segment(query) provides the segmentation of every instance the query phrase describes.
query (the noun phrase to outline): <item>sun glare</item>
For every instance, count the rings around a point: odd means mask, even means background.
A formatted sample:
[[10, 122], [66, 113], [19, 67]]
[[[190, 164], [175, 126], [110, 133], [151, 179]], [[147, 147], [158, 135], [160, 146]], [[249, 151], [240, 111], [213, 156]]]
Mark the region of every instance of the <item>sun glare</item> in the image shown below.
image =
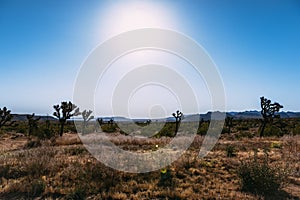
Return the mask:
[[101, 21], [100, 34], [102, 39], [107, 39], [115, 35], [123, 32], [132, 30], [140, 28], [158, 28], [173, 29], [177, 29], [178, 24], [174, 14], [171, 10], [170, 5], [165, 4], [160, 2], [140, 1], [133, 1], [129, 2], [128, 1], [124, 2], [112, 3], [109, 5], [107, 5], [106, 10], [101, 15]]

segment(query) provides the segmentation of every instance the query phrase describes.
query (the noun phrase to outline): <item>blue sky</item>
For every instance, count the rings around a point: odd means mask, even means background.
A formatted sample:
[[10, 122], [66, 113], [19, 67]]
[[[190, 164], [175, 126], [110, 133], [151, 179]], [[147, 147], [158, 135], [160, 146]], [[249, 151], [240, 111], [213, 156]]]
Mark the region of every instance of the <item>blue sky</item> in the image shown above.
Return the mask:
[[[259, 97], [263, 95], [284, 105], [284, 110], [300, 111], [300, 95], [298, 87], [300, 86], [300, 1], [285, 0], [263, 1], [192, 1], [182, 0], [170, 1], [166, 0], [122, 1], [68, 1], [0, 0], [0, 92], [0, 107], [6, 106], [15, 113], [26, 113], [53, 114], [52, 105], [56, 104], [63, 100], [71, 100], [76, 77], [82, 63], [96, 46], [111, 36], [131, 29], [145, 27], [157, 27], [175, 30], [188, 35], [205, 48], [216, 64], [223, 80], [226, 93], [227, 110], [232, 111], [250, 110], [259, 109]], [[133, 16], [126, 18], [127, 13], [135, 12], [129, 9], [144, 8], [141, 15], [145, 14], [146, 20], [137, 19]]]

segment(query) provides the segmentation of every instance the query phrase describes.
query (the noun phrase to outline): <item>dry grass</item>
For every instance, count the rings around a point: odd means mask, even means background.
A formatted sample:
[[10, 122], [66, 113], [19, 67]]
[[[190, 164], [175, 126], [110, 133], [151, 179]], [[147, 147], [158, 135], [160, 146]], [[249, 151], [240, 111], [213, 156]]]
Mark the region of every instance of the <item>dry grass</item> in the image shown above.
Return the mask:
[[[213, 150], [203, 159], [198, 158], [198, 152], [204, 137], [197, 136], [188, 151], [168, 167], [171, 173], [171, 184], [159, 184], [161, 176], [160, 171], [141, 174], [125, 173], [108, 168], [93, 158], [85, 149], [76, 134], [66, 134], [62, 138], [42, 143], [41, 147], [29, 149], [24, 149], [27, 140], [23, 136], [13, 139], [9, 137], [3, 137], [1, 141], [0, 178], [0, 199], [16, 199], [40, 197], [44, 199], [161, 199], [258, 199], [265, 198], [242, 192], [239, 179], [236, 172], [241, 160], [245, 160], [253, 153], [253, 149], [258, 149], [258, 157], [263, 157], [263, 151], [267, 149], [269, 154], [271, 165], [281, 167], [288, 166], [291, 170], [289, 178], [290, 183], [277, 197], [283, 199], [300, 199], [300, 178], [299, 167], [300, 151], [299, 136], [276, 138], [250, 138], [233, 139], [229, 136], [223, 136]], [[132, 151], [152, 151], [156, 149], [155, 145], [164, 146], [170, 142], [171, 138], [151, 139], [137, 138], [115, 134], [111, 136], [111, 141], [124, 149]], [[227, 145], [233, 145], [237, 156], [228, 158], [225, 153]], [[281, 147], [277, 148], [271, 147], [274, 142], [280, 143]]]

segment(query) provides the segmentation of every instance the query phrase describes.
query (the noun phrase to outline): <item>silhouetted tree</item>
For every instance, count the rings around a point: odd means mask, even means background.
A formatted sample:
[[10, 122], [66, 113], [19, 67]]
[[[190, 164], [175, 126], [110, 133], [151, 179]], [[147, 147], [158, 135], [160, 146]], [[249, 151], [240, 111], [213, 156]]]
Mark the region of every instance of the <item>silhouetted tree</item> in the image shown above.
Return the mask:
[[16, 122], [14, 121], [10, 121], [14, 118], [13, 117], [11, 114], [11, 110], [9, 110], [5, 107], [4, 106], [2, 110], [0, 107], [0, 129], [3, 126], [9, 126], [13, 124], [14, 123]]
[[97, 121], [101, 127], [103, 124], [103, 118], [98, 118]]
[[26, 116], [28, 121], [28, 134], [29, 136], [34, 134], [37, 131], [38, 127], [38, 121], [39, 121], [41, 117], [35, 117], [35, 116], [34, 112], [32, 115], [28, 115]]
[[178, 110], [177, 109], [176, 113], [174, 113], [172, 114], [175, 119], [175, 125], [176, 123], [175, 132], [175, 136], [177, 134], [179, 127], [181, 121], [183, 117], [183, 113]]
[[88, 110], [84, 110], [81, 114], [83, 118], [83, 123], [82, 132], [83, 134], [86, 133], [86, 129], [87, 125], [90, 120], [94, 119], [94, 116], [91, 116], [91, 113], [94, 112], [90, 110], [86, 111]]
[[227, 116], [225, 119], [225, 124], [228, 129], [228, 133], [230, 134], [231, 133], [231, 129], [233, 125], [233, 117]]
[[109, 126], [112, 127], [113, 127], [114, 121], [114, 119], [112, 117], [108, 122]]
[[283, 106], [276, 102], [275, 103], [271, 103], [271, 101], [264, 97], [261, 97], [261, 114], [263, 118], [262, 120], [262, 124], [260, 132], [260, 136], [261, 138], [264, 134], [264, 131], [267, 124], [268, 123], [272, 123], [274, 117], [280, 117], [279, 115], [275, 115], [276, 112], [279, 112], [280, 109], [284, 107]]
[[147, 125], [150, 125], [152, 121], [151, 119], [148, 119], [146, 122]]
[[52, 107], [56, 110], [55, 111], [53, 114], [54, 116], [58, 118], [60, 125], [60, 136], [62, 136], [63, 135], [64, 127], [68, 119], [72, 118], [71, 117], [80, 115], [79, 109], [76, 105], [71, 103], [71, 101], [67, 102], [61, 102], [61, 105], [55, 105]]

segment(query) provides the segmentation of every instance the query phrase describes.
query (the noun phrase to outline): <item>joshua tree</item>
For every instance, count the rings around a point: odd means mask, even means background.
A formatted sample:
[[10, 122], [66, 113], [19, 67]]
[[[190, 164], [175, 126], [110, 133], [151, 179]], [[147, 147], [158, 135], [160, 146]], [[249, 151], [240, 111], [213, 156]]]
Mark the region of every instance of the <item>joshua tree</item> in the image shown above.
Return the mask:
[[8, 110], [5, 106], [2, 110], [0, 107], [0, 129], [3, 126], [9, 126], [13, 124], [14, 122], [15, 124], [15, 121], [11, 121], [13, 117], [10, 113], [11, 111], [12, 110]]
[[61, 102], [61, 105], [55, 105], [52, 107], [56, 110], [55, 111], [53, 114], [54, 116], [58, 118], [60, 125], [60, 136], [64, 135], [63, 134], [64, 129], [64, 125], [65, 125], [67, 120], [74, 116], [76, 116], [80, 115], [79, 109], [76, 105], [71, 103], [71, 101], [67, 102]]
[[152, 121], [151, 119], [148, 119], [146, 122], [147, 125], [150, 125]]
[[231, 133], [231, 129], [233, 125], [233, 117], [227, 116], [225, 119], [225, 124], [227, 128], [228, 126], [228, 133], [230, 134]]
[[172, 114], [175, 119], [175, 125], [176, 123], [175, 132], [175, 136], [177, 134], [180, 123], [183, 117], [183, 113], [178, 110], [177, 109], [176, 113], [174, 113]]
[[29, 136], [35, 134], [33, 133], [37, 130], [38, 126], [37, 122], [39, 121], [41, 117], [35, 117], [35, 116], [34, 112], [32, 115], [28, 115], [26, 116], [28, 121], [28, 134]]
[[109, 126], [112, 127], [113, 127], [114, 121], [114, 119], [112, 117], [108, 122]]
[[103, 124], [103, 118], [98, 118], [97, 120], [100, 126], [104, 125]]
[[87, 125], [90, 120], [94, 119], [94, 116], [91, 116], [91, 113], [94, 112], [90, 110], [86, 111], [88, 110], [84, 110], [81, 114], [83, 118], [83, 122], [82, 133], [84, 134], [86, 130]]
[[261, 129], [260, 132], [260, 136], [261, 138], [264, 134], [264, 131], [267, 124], [268, 123], [272, 123], [274, 117], [280, 117], [279, 115], [275, 115], [276, 112], [279, 112], [280, 109], [284, 107], [278, 103], [271, 103], [271, 100], [269, 100], [263, 97], [261, 97], [261, 114], [263, 118], [262, 123]]

